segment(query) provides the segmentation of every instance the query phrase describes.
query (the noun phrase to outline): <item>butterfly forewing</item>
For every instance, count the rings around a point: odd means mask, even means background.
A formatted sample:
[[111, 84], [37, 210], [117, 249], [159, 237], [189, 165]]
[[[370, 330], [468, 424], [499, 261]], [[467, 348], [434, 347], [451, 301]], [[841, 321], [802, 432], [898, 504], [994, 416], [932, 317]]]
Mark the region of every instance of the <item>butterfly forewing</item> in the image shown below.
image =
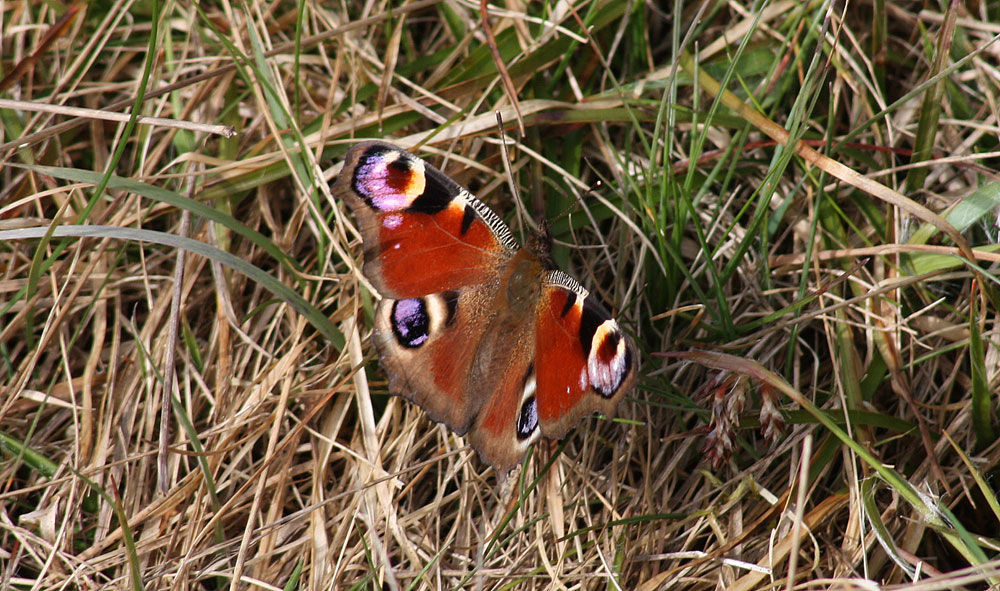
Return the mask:
[[535, 349], [539, 418], [542, 434], [548, 437], [560, 438], [582, 418], [598, 411], [611, 416], [620, 400], [634, 385], [636, 374], [636, 356], [631, 341], [621, 330], [604, 308], [573, 279], [558, 271], [552, 271], [547, 276], [539, 303]]
[[488, 282], [496, 276], [497, 269], [516, 252], [517, 245], [500, 219], [480, 201], [441, 172], [409, 153], [382, 142], [366, 142], [351, 149], [333, 192], [347, 202], [357, 218], [364, 242], [365, 274], [383, 296], [400, 300]]

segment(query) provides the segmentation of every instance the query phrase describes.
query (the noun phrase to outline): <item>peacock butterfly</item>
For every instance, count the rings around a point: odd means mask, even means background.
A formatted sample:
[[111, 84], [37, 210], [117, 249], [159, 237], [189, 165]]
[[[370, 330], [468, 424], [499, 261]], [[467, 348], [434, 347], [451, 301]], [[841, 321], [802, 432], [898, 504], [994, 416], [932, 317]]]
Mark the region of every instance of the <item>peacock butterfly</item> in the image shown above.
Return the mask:
[[332, 191], [352, 209], [363, 239], [364, 274], [383, 298], [376, 308], [373, 341], [389, 379], [389, 390], [416, 402], [436, 421], [467, 437], [473, 448], [501, 475], [516, 465], [539, 435], [559, 439], [582, 418], [598, 411], [610, 416], [636, 382], [637, 358], [633, 343], [599, 302], [571, 277], [555, 268], [541, 240], [522, 249], [497, 214], [442, 172], [406, 151], [385, 142], [369, 141], [352, 147]]

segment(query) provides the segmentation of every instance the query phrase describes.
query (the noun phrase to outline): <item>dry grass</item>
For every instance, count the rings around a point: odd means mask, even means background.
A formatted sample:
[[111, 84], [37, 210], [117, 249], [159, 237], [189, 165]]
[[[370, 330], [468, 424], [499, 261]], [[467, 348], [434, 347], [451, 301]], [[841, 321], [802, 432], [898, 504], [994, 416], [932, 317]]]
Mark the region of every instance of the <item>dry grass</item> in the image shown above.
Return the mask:
[[[0, 372], [0, 589], [17, 589], [742, 589], [1000, 588], [997, 417], [1000, 353], [997, 325], [998, 90], [996, 4], [879, 3], [838, 7], [780, 0], [760, 10], [735, 2], [668, 7], [617, 0], [491, 7], [491, 27], [518, 97], [518, 118], [485, 43], [477, 4], [430, 0], [407, 4], [93, 3], [65, 18], [59, 3], [0, 3], [1, 98], [25, 103], [0, 107]], [[326, 186], [350, 143], [361, 137], [384, 137], [412, 147], [470, 186], [523, 236], [525, 213], [543, 210], [552, 223], [559, 262], [615, 309], [644, 352], [640, 386], [613, 421], [589, 419], [562, 443], [542, 442], [511, 481], [502, 484], [462, 442], [402, 399], [389, 397], [368, 341], [374, 297], [359, 279], [357, 234]], [[42, 103], [124, 113], [140, 98], [139, 115], [236, 128], [235, 138], [153, 122], [127, 124], [31, 110]], [[528, 203], [513, 204], [500, 163], [494, 109], [518, 138], [513, 175]], [[757, 410], [776, 395], [789, 428], [772, 446], [756, 435]], [[733, 456], [715, 468], [701, 447], [711, 417], [733, 421], [734, 433], [713, 423], [715, 442], [733, 435]]]

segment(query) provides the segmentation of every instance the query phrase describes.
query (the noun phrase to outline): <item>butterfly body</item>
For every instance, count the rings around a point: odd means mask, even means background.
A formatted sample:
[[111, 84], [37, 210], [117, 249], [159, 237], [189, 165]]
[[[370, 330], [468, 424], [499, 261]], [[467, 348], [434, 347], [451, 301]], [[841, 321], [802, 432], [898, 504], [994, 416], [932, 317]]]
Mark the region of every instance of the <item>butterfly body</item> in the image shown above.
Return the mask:
[[363, 238], [365, 275], [383, 298], [376, 308], [373, 340], [388, 376], [390, 392], [402, 395], [422, 406], [430, 417], [462, 435], [467, 434], [471, 445], [501, 474], [517, 464], [537, 436], [561, 437], [581, 419], [597, 411], [612, 415], [619, 400], [634, 387], [638, 365], [633, 344], [601, 305], [571, 277], [555, 269], [543, 247], [521, 248], [498, 215], [444, 174], [408, 152], [384, 142], [366, 142], [351, 148], [333, 190], [353, 211]]

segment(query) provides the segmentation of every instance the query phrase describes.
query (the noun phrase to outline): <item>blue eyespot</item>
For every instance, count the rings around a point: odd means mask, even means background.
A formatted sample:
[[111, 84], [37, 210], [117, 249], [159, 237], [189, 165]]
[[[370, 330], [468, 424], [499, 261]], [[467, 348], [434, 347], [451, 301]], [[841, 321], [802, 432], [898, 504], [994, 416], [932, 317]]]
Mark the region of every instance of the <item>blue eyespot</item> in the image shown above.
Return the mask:
[[417, 348], [424, 344], [429, 337], [430, 320], [425, 301], [421, 298], [394, 301], [391, 313], [391, 327], [398, 343], [404, 347], [411, 348]]

